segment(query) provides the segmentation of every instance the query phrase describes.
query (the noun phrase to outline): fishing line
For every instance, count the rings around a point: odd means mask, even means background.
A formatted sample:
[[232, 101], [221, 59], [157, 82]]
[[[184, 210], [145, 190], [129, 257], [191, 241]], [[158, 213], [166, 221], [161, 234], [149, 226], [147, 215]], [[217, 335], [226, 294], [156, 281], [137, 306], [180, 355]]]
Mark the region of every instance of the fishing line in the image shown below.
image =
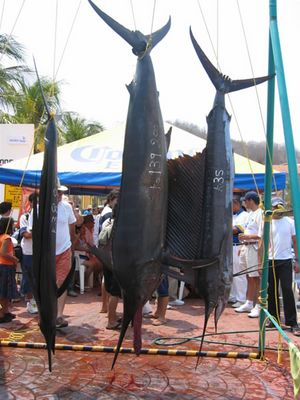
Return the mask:
[[[264, 135], [266, 140], [266, 144], [267, 154], [269, 159], [270, 165], [274, 166], [273, 165], [273, 161], [271, 155], [270, 149], [267, 140], [266, 129], [263, 116], [261, 104], [260, 99], [257, 88], [256, 81], [254, 86], [260, 115]], [[255, 77], [253, 65], [252, 60], [250, 53], [248, 42], [245, 30], [245, 28], [242, 15], [239, 4], [239, 0], [236, 0], [236, 2], [240, 18], [241, 25], [247, 52], [252, 75], [255, 82]], [[272, 168], [272, 177], [274, 185], [275, 190], [277, 193], [277, 188], [276, 181], [273, 170]]]
[[[241, 130], [235, 110], [229, 93], [227, 93], [227, 95], [232, 111], [233, 116], [237, 126], [242, 142], [242, 144], [245, 156], [246, 156], [252, 177], [257, 193], [259, 194], [258, 184], [257, 184], [256, 180], [251, 163], [250, 164], [249, 154], [245, 143], [242, 136]], [[200, 0], [197, 0], [198, 7], [199, 7], [202, 18], [212, 49], [216, 59], [217, 63], [218, 70], [222, 73], [222, 70], [219, 61], [218, 57], [218, 53], [216, 51], [206, 21], [202, 8], [200, 4]]]
[[71, 27], [68, 34], [65, 45], [63, 49], [61, 57], [59, 61], [57, 69], [53, 80], [55, 81], [56, 78], [62, 62], [67, 46], [69, 42], [70, 37], [74, 27], [79, 11], [82, 1], [83, 0], [79, 0], [78, 6], [76, 10], [75, 15], [72, 22]]
[[[4, 50], [7, 47], [8, 43], [11, 38], [16, 25], [20, 16], [26, 1], [27, 0], [23, 0], [23, 2], [20, 8], [14, 23], [12, 28], [8, 36], [7, 41], [7, 45], [6, 43]], [[0, 59], [0, 64], [4, 55], [5, 51], [1, 54]], [[3, 11], [4, 9], [4, 4], [3, 6]], [[1, 18], [1, 23], [2, 21], [2, 16]]]
[[135, 17], [133, 4], [132, 0], [130, 0], [131, 9], [133, 21], [134, 27], [136, 32], [137, 28], [136, 23], [136, 19]]
[[4, 0], [3, 3], [1, 14], [0, 25], [0, 30], [2, 30], [2, 25], [4, 13], [5, 5], [6, 0]]
[[53, 58], [53, 81], [54, 83], [55, 75], [55, 71], [56, 59], [57, 41], [57, 34], [58, 16], [58, 0], [56, 0], [55, 16], [54, 31], [54, 41]]

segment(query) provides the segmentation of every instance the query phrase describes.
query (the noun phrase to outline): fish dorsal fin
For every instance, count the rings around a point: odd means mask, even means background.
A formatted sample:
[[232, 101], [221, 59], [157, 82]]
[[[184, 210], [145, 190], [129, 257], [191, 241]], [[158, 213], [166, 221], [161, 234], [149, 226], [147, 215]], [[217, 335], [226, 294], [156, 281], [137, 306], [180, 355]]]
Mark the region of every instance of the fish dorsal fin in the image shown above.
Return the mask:
[[214, 86], [215, 86], [216, 90], [224, 93], [228, 93], [240, 90], [254, 86], [264, 82], [274, 77], [274, 75], [267, 76], [256, 78], [245, 79], [239, 80], [232, 80], [227, 76], [223, 75], [211, 62], [201, 48], [197, 42], [190, 27], [190, 36], [195, 50], [205, 70]]
[[120, 36], [128, 43], [132, 46], [132, 50], [134, 54], [139, 56], [143, 55], [147, 52], [149, 53], [154, 46], [161, 41], [168, 32], [170, 28], [171, 24], [171, 20], [170, 16], [167, 23], [162, 28], [155, 32], [149, 35], [145, 35], [138, 31], [132, 31], [128, 29], [116, 21], [100, 9], [90, 0], [88, 0], [90, 4], [97, 14]]
[[166, 246], [171, 255], [188, 260], [201, 259], [200, 251], [202, 220], [203, 192], [205, 153], [205, 152], [198, 153], [194, 156], [185, 155], [173, 160], [168, 160], [168, 176], [169, 182], [168, 211], [167, 223]]
[[165, 136], [167, 151], [169, 151], [169, 148], [171, 140], [172, 127], [170, 127], [168, 131], [165, 135]]

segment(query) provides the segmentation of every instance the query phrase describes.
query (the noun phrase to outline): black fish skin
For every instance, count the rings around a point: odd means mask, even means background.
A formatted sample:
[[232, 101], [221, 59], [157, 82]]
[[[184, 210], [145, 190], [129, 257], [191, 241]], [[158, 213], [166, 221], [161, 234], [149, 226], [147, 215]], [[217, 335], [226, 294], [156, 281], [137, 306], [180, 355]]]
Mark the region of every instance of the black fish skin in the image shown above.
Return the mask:
[[205, 304], [205, 319], [202, 340], [200, 348], [201, 350], [209, 316], [215, 309], [215, 326], [226, 305], [230, 291], [232, 278], [232, 201], [234, 170], [234, 166], [229, 127], [231, 118], [225, 107], [225, 94], [259, 84], [272, 78], [268, 76], [253, 79], [233, 80], [221, 74], [211, 63], [195, 39], [190, 28], [191, 40], [198, 57], [216, 89], [216, 93], [213, 107], [207, 118], [208, 129], [207, 138], [207, 145], [205, 151], [205, 170], [202, 224], [203, 224], [199, 258], [215, 260], [211, 266], [199, 268], [198, 273], [198, 286], [204, 296]]
[[[126, 127], [123, 160], [121, 188], [118, 203], [118, 211], [115, 219], [112, 237], [112, 249], [113, 271], [121, 286], [124, 305], [124, 313], [122, 327], [114, 360], [114, 364], [128, 326], [131, 321], [140, 327], [134, 331], [140, 333], [141, 315], [134, 320], [137, 309], [141, 314], [141, 307], [150, 297], [159, 284], [161, 273], [161, 261], [166, 231], [168, 184], [166, 156], [167, 152], [163, 121], [160, 108], [154, 72], [150, 54], [151, 49], [166, 35], [170, 27], [170, 20], [162, 29], [147, 36], [138, 31], [134, 32], [130, 31], [115, 21], [102, 11], [89, 0], [90, 4], [101, 18], [133, 47], [133, 53], [138, 56], [135, 76], [128, 87], [130, 98]], [[136, 353], [140, 351], [140, 338], [136, 336], [134, 340]]]
[[34, 208], [33, 229], [33, 289], [39, 312], [39, 324], [46, 341], [48, 353], [49, 370], [52, 370], [51, 354], [55, 349], [56, 322], [57, 314], [57, 292], [55, 262], [56, 238], [57, 206], [57, 133], [54, 119], [50, 116], [47, 126], [45, 136], [45, 145], [44, 160], [41, 177], [39, 196], [39, 207], [35, 204]]

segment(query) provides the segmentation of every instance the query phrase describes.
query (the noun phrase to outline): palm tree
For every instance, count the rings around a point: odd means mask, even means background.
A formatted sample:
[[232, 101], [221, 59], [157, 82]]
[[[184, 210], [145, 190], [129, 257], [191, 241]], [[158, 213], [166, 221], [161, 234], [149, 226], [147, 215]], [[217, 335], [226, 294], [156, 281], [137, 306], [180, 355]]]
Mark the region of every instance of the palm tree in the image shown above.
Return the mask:
[[7, 113], [3, 113], [0, 117], [0, 122], [13, 123], [30, 123], [34, 124], [35, 130], [35, 134], [34, 153], [39, 152], [44, 150], [44, 137], [45, 125], [48, 117], [45, 113], [44, 101], [42, 96], [41, 87], [48, 105], [49, 105], [51, 110], [55, 112], [59, 109], [59, 101], [60, 89], [58, 81], [53, 83], [49, 78], [41, 78], [39, 84], [38, 80], [31, 84], [27, 84], [24, 80], [20, 82], [20, 89], [15, 92], [13, 103], [11, 107], [13, 112]]
[[62, 118], [60, 123], [60, 127], [62, 132], [62, 138], [65, 143], [69, 143], [98, 133], [104, 130], [103, 125], [97, 122], [89, 122], [85, 119], [80, 117], [77, 113], [71, 112], [66, 112], [62, 114]]
[[24, 54], [24, 47], [11, 36], [4, 34], [0, 34], [0, 107], [5, 110], [9, 110], [14, 101], [14, 97], [16, 93], [16, 88], [20, 86], [20, 83], [23, 79], [24, 73], [29, 72], [28, 67], [24, 65], [20, 65], [5, 67], [3, 64], [3, 60], [7, 62], [12, 60], [14, 61], [23, 63], [25, 55]]

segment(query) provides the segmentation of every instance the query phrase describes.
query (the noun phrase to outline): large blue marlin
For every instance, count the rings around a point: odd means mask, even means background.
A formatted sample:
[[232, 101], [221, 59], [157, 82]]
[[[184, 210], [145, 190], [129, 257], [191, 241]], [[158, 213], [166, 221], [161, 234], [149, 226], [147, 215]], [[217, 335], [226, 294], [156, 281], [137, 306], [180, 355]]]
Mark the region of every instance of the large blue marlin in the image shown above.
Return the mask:
[[161, 276], [161, 262], [166, 230], [168, 188], [166, 155], [167, 151], [163, 121], [160, 108], [154, 72], [150, 54], [155, 45], [162, 40], [169, 30], [170, 26], [170, 19], [164, 27], [149, 35], [145, 35], [138, 31], [131, 31], [121, 25], [99, 9], [91, 0], [89, 2], [98, 15], [117, 33], [132, 46], [132, 51], [137, 57], [137, 63], [135, 75], [131, 83], [127, 87], [130, 94], [130, 99], [126, 127], [123, 157], [121, 188], [118, 203], [118, 210], [114, 224], [112, 236], [112, 249], [113, 271], [121, 287], [124, 306], [124, 312], [122, 326], [113, 365], [116, 359], [129, 323], [133, 320], [134, 332], [134, 346], [137, 354], [141, 347], [141, 335], [142, 307], [157, 287]]
[[225, 107], [225, 94], [253, 86], [268, 80], [270, 76], [261, 77], [253, 79], [233, 80], [223, 75], [213, 66], [196, 41], [190, 28], [190, 35], [196, 53], [217, 91], [215, 97], [213, 107], [207, 118], [208, 129], [207, 136], [207, 145], [205, 151], [205, 169], [202, 212], [202, 236], [200, 244], [198, 257], [207, 260], [211, 260], [206, 267], [200, 267], [198, 271], [198, 284], [205, 301], [205, 319], [201, 347], [210, 313], [215, 309], [215, 326], [228, 300], [232, 279], [232, 200], [234, 171], [232, 150], [229, 127], [231, 117]]
[[57, 308], [57, 295], [55, 260], [56, 240], [57, 206], [57, 132], [54, 117], [49, 111], [45, 102], [46, 111], [48, 115], [48, 121], [45, 134], [45, 149], [43, 166], [41, 176], [39, 196], [39, 205], [38, 209], [35, 199], [33, 214], [33, 289], [39, 312], [39, 325], [46, 341], [48, 353], [49, 370], [51, 371], [51, 352], [54, 352], [55, 346]]

